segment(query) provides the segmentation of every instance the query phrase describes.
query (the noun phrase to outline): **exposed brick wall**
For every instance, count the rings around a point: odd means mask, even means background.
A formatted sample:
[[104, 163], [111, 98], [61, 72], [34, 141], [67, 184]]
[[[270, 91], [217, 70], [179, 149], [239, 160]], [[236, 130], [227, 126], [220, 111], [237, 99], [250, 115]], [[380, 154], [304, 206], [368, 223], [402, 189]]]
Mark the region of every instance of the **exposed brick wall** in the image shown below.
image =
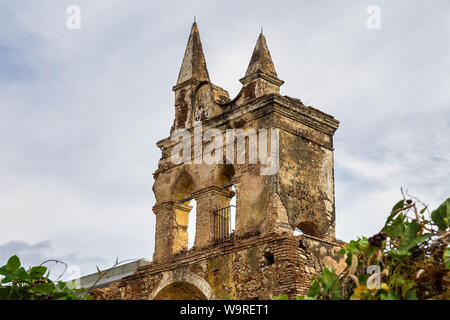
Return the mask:
[[[237, 241], [206, 248], [200, 251], [191, 251], [185, 254], [175, 257], [170, 261], [163, 264], [153, 263], [139, 268], [136, 273], [119, 281], [108, 288], [94, 290], [91, 295], [95, 299], [153, 299], [162, 279], [169, 274], [189, 274], [200, 277], [208, 284], [215, 299], [223, 299], [227, 296], [233, 299], [272, 299], [273, 295], [288, 294], [292, 297], [307, 293], [311, 277], [320, 272], [322, 264], [308, 247], [300, 248], [301, 237], [272, 234], [263, 236], [255, 236]], [[340, 247], [336, 244], [336, 248]]]

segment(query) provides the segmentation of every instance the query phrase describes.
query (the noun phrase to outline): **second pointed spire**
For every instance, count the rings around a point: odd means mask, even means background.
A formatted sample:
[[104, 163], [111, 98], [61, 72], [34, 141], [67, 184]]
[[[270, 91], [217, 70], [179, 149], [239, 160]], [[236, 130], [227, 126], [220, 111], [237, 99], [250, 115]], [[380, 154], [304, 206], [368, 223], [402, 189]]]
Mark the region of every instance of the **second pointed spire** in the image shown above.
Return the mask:
[[280, 86], [285, 82], [278, 78], [270, 53], [266, 41], [265, 36], [261, 33], [259, 36], [249, 64], [245, 76], [240, 81], [243, 85], [242, 93], [243, 92], [242, 98], [244, 103], [250, 100], [269, 94], [279, 94]]
[[202, 45], [200, 38], [199, 31], [196, 23], [194, 20], [191, 30], [189, 38], [183, 60], [177, 81], [177, 85], [189, 80], [206, 81], [210, 81], [205, 59], [203, 52]]
[[259, 73], [265, 74], [278, 79], [277, 75], [264, 35], [263, 36], [262, 31], [259, 36], [256, 44], [249, 64], [245, 75], [246, 77], [254, 74]]

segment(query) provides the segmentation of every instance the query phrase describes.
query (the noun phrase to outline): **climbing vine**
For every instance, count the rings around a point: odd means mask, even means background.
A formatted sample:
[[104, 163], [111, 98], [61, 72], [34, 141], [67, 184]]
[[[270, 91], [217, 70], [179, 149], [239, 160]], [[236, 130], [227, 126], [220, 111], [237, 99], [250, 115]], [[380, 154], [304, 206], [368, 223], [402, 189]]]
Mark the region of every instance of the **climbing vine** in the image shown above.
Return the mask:
[[[450, 202], [450, 198], [430, 213], [427, 207], [420, 200], [403, 199], [396, 203], [380, 231], [371, 237], [362, 237], [351, 241], [340, 250], [338, 254], [346, 259], [346, 268], [339, 274], [325, 267], [320, 275], [312, 279], [307, 296], [296, 297], [297, 300], [311, 300], [322, 299], [381, 300], [450, 299]], [[288, 299], [287, 294], [273, 299]]]
[[49, 273], [46, 267], [42, 265], [30, 267], [26, 269], [22, 266], [19, 258], [15, 255], [8, 259], [7, 263], [0, 268], [0, 300], [82, 300], [90, 298], [81, 296], [83, 289], [71, 289], [64, 281], [53, 281], [49, 279]]

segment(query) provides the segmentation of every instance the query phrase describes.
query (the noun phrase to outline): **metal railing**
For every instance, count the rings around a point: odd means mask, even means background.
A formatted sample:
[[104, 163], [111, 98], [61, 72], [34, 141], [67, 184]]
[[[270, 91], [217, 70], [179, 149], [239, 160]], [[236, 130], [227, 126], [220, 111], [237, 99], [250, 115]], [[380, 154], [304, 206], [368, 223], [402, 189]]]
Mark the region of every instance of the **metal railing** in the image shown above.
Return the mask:
[[214, 243], [216, 244], [225, 242], [233, 240], [232, 219], [232, 208], [235, 208], [234, 204], [229, 206], [213, 211], [214, 217]]

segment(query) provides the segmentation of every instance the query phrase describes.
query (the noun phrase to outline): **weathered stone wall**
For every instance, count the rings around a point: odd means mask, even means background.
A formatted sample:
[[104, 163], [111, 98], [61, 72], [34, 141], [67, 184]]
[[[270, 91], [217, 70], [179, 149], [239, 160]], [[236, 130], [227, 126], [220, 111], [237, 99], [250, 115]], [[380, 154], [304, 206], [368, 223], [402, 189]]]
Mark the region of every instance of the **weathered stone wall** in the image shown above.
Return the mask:
[[[190, 163], [177, 164], [171, 157], [173, 150], [178, 150], [178, 144], [169, 137], [156, 143], [163, 153], [154, 174], [155, 182], [153, 188], [156, 200], [153, 210], [156, 215], [155, 247], [153, 263], [139, 269], [135, 274], [120, 281], [109, 288], [95, 291], [92, 295], [98, 299], [172, 299], [189, 297], [193, 299], [222, 299], [228, 296], [232, 299], [271, 299], [273, 295], [288, 294], [292, 296], [307, 293], [310, 278], [318, 273], [323, 265], [340, 270], [344, 262], [335, 256], [340, 245], [335, 239], [333, 135], [339, 124], [333, 117], [311, 107], [305, 106], [300, 100], [280, 95], [280, 87], [284, 82], [278, 78], [264, 35], [260, 34], [245, 76], [240, 80], [244, 87], [232, 101], [225, 90], [211, 83], [196, 23], [192, 27], [177, 83], [173, 88], [175, 95], [175, 118], [170, 134], [181, 130], [189, 135], [190, 153], [185, 160], [190, 159]], [[252, 139], [260, 143], [261, 129], [268, 129], [270, 143], [275, 138], [270, 131], [275, 128], [278, 132], [279, 168], [267, 175], [261, 173], [268, 166], [259, 159], [255, 163], [250, 160], [249, 146]], [[236, 224], [232, 241], [216, 244], [214, 240], [214, 211], [228, 206], [232, 196], [236, 196]], [[202, 155], [210, 147], [208, 139], [201, 139], [206, 129], [214, 129], [225, 143], [222, 149], [215, 150], [223, 162], [208, 165]], [[187, 250], [187, 230], [192, 199], [196, 200], [196, 230], [194, 249]], [[244, 161], [238, 161], [237, 140], [227, 141], [227, 129], [244, 134], [256, 133], [256, 137], [246, 136]], [[294, 228], [302, 229], [304, 236], [293, 237]], [[229, 155], [227, 150], [230, 145], [234, 151]], [[235, 193], [230, 189], [232, 184], [235, 188]]]
[[335, 269], [338, 275], [347, 267], [345, 260], [346, 256], [338, 256], [338, 252], [345, 244], [345, 242], [337, 240], [333, 241], [329, 241], [311, 236], [307, 235], [302, 235], [300, 242], [300, 246], [305, 248], [315, 256], [321, 265], [329, 268], [330, 270]]
[[[274, 295], [288, 294], [292, 297], [302, 294], [306, 294], [310, 283], [310, 278], [321, 272], [321, 263], [318, 259], [326, 259], [328, 252], [313, 252], [308, 249], [314, 245], [323, 246], [314, 239], [310, 238], [271, 234], [263, 236], [256, 236], [198, 251], [192, 251], [178, 256], [166, 263], [162, 264], [153, 263], [139, 268], [134, 275], [127, 277], [107, 288], [94, 290], [91, 296], [95, 299], [164, 299], [159, 293], [166, 288], [173, 286], [174, 291], [169, 295], [165, 289], [164, 295], [173, 299], [178, 297], [174, 294], [179, 290], [180, 298], [188, 297], [186, 292], [192, 285], [202, 293], [202, 296], [194, 290], [190, 299], [203, 297], [210, 299], [223, 299], [227, 297], [231, 299], [272, 299]], [[328, 250], [338, 250], [340, 244], [326, 243]]]
[[333, 155], [332, 151], [304, 138], [285, 131], [280, 131], [280, 148], [282, 152], [280, 159], [280, 167], [278, 176], [279, 182], [279, 193], [283, 203], [287, 210], [290, 223], [292, 226], [299, 227], [303, 232], [319, 237], [334, 238], [334, 224], [335, 220], [334, 203], [333, 164]]

